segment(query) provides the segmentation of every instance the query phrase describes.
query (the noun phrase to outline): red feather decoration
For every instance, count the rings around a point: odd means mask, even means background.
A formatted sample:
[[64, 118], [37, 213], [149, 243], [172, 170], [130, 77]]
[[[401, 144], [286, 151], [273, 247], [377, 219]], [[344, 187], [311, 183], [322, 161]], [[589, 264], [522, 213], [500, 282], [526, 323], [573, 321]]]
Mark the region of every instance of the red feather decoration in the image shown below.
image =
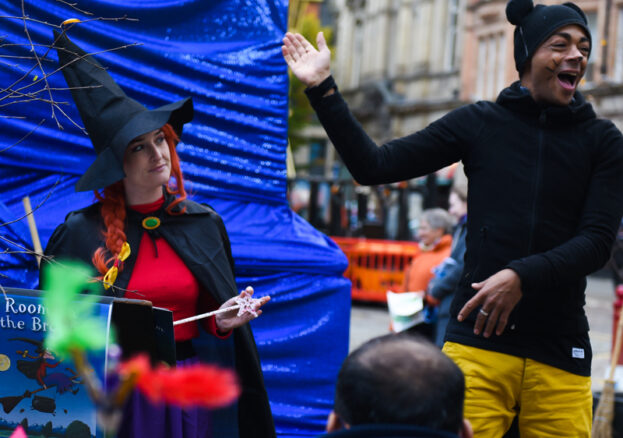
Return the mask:
[[212, 365], [198, 364], [180, 368], [170, 368], [162, 365], [152, 369], [146, 355], [140, 355], [121, 364], [120, 369], [121, 376], [127, 378], [134, 375], [136, 379], [136, 387], [154, 403], [168, 403], [184, 407], [195, 406], [210, 408], [218, 408], [226, 406], [235, 401], [240, 394], [240, 390], [237, 377], [233, 371]]

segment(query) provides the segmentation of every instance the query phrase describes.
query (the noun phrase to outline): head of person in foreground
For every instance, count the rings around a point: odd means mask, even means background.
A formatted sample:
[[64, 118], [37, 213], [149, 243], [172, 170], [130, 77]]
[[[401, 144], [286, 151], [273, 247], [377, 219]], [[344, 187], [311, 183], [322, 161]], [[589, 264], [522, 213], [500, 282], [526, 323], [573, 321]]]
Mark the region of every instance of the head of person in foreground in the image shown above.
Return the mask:
[[432, 431], [449, 432], [447, 436], [472, 437], [472, 431], [468, 421], [463, 419], [463, 409], [465, 382], [462, 372], [452, 361], [433, 344], [418, 336], [404, 335], [387, 335], [370, 340], [354, 351], [346, 358], [338, 375], [334, 408], [329, 417], [327, 428], [329, 432], [365, 425], [396, 425], [413, 426]]

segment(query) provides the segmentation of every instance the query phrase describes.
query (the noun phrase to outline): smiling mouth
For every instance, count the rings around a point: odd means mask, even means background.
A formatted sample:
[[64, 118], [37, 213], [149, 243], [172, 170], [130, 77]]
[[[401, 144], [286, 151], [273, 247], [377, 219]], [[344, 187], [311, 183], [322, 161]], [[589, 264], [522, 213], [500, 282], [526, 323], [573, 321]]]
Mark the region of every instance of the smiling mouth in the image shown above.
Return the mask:
[[164, 163], [150, 170], [150, 172], [159, 172], [165, 169], [166, 165]]
[[578, 75], [573, 73], [562, 72], [564, 73], [558, 73], [557, 77], [559, 82], [564, 89], [570, 91], [575, 89], [577, 83]]

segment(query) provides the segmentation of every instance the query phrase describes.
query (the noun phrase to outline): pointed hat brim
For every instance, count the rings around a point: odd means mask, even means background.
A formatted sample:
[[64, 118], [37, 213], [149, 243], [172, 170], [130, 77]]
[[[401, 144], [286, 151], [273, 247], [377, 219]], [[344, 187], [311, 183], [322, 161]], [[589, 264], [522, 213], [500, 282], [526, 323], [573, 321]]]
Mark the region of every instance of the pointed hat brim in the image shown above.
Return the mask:
[[123, 179], [126, 175], [123, 170], [123, 158], [128, 144], [135, 138], [160, 128], [169, 122], [179, 137], [182, 133], [183, 125], [191, 121], [194, 113], [192, 100], [190, 97], [179, 101], [162, 106], [153, 110], [148, 110], [135, 114], [115, 135], [110, 146], [100, 153], [92, 164], [76, 184], [76, 191], [88, 191], [101, 189]]

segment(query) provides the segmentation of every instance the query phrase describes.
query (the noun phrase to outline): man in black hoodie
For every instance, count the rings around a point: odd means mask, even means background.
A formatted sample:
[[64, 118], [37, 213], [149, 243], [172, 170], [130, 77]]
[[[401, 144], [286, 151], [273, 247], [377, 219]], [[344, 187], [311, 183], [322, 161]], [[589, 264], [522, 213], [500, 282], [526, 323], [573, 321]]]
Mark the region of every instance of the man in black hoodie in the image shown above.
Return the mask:
[[383, 184], [422, 176], [462, 159], [468, 179], [468, 217], [464, 271], [453, 301], [444, 350], [463, 369], [467, 383], [465, 414], [474, 426], [475, 436], [502, 436], [517, 414], [521, 433], [527, 436], [590, 436], [592, 397], [590, 387], [591, 349], [588, 334], [588, 323], [584, 312], [586, 276], [605, 264], [623, 211], [623, 135], [610, 121], [597, 118], [592, 108], [577, 90], [591, 52], [591, 37], [584, 13], [575, 5], [534, 6], [531, 0], [510, 0], [506, 10], [509, 21], [515, 25], [514, 58], [521, 79], [502, 91], [495, 102], [479, 102], [456, 109], [420, 131], [377, 147], [352, 116], [330, 74], [330, 54], [322, 34], [317, 35], [318, 51], [300, 35], [286, 34], [282, 51], [294, 74], [308, 86], [306, 93], [320, 120], [354, 178], [363, 185]]

